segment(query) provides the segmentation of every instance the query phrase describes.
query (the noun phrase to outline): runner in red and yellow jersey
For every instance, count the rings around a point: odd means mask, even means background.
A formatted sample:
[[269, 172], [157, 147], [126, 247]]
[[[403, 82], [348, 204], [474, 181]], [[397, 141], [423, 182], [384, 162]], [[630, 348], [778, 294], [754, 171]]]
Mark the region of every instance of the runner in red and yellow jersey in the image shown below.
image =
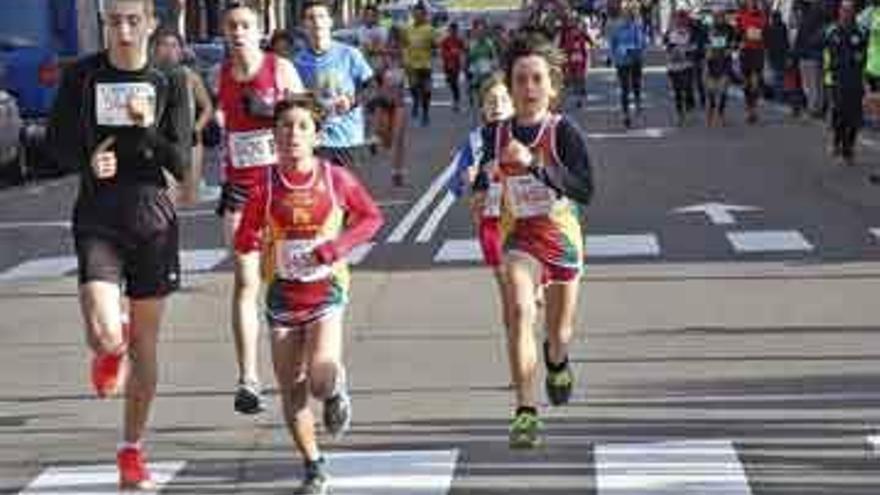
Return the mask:
[[[243, 2], [231, 2], [224, 11], [223, 28], [231, 55], [221, 68], [218, 91], [220, 120], [226, 129], [225, 181], [217, 213], [223, 217], [225, 238], [230, 245], [240, 222], [241, 212], [254, 186], [264, 181], [266, 167], [276, 162], [272, 114], [275, 105], [285, 94], [303, 92], [302, 84], [292, 64], [286, 60], [261, 50], [259, 44], [259, 14]], [[235, 254], [235, 281], [232, 305], [232, 319], [238, 367], [238, 384], [234, 404], [235, 411], [245, 414], [254, 414], [263, 410], [257, 367], [257, 357], [259, 325], [258, 307], [259, 281], [259, 253]]]
[[349, 273], [345, 258], [352, 248], [369, 240], [382, 225], [382, 215], [370, 195], [349, 170], [315, 156], [321, 111], [312, 96], [294, 96], [280, 103], [276, 111], [275, 139], [278, 145], [279, 165], [270, 168], [263, 185], [254, 189], [253, 197], [247, 204], [235, 241], [237, 254], [254, 253], [262, 249], [264, 274], [267, 284], [266, 315], [270, 325], [273, 362], [287, 426], [305, 463], [305, 476], [302, 491], [306, 493], [323, 493], [327, 480], [314, 432], [314, 418], [308, 406], [310, 396], [322, 400], [324, 425], [330, 434], [337, 436], [347, 430], [352, 415], [342, 359], [342, 330], [343, 312], [348, 301]]
[[474, 185], [475, 190], [488, 190], [495, 184], [501, 187], [501, 217], [508, 331], [508, 351], [516, 396], [516, 409], [510, 432], [511, 447], [534, 447], [540, 443], [541, 424], [538, 418], [534, 386], [537, 376], [537, 359], [532, 327], [536, 311], [537, 282], [543, 275], [549, 283], [545, 293], [546, 338], [543, 349], [547, 372], [545, 384], [548, 397], [553, 405], [567, 404], [572, 391], [573, 376], [568, 363], [568, 345], [573, 333], [573, 322], [584, 255], [579, 206], [589, 202], [593, 191], [592, 177], [584, 135], [570, 119], [552, 112], [561, 95], [563, 75], [563, 55], [542, 36], [531, 34], [512, 42], [505, 69], [516, 112], [513, 118], [487, 127], [483, 139], [494, 146], [486, 146], [481, 168]]

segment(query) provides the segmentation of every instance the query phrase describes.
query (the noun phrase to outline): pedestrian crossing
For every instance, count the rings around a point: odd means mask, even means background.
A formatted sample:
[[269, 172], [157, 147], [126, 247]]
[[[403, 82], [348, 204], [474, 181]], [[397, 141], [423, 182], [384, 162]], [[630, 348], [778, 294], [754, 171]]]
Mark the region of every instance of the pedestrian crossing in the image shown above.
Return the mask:
[[[410, 242], [405, 242], [404, 237], [415, 225], [415, 217], [428, 207], [427, 203], [416, 209], [411, 221], [402, 220], [383, 242], [372, 242], [356, 247], [347, 258], [352, 266], [371, 263], [377, 247], [394, 250], [407, 250], [415, 247], [420, 253], [427, 249], [428, 253], [424, 260], [426, 264], [444, 265], [451, 264], [482, 264], [483, 256], [476, 238], [448, 238], [435, 242], [432, 237], [443, 215], [437, 213], [448, 209], [442, 205], [432, 211], [433, 216], [421, 228]], [[809, 236], [796, 229], [735, 230], [724, 233], [723, 238], [726, 247], [713, 249], [710, 257], [709, 248], [703, 247], [707, 259], [725, 258], [733, 260], [742, 259], [747, 260], [756, 255], [778, 255], [805, 256], [819, 254], [822, 247]], [[585, 237], [585, 253], [590, 262], [628, 260], [660, 262], [676, 255], [681, 246], [667, 246], [675, 243], [654, 231], [622, 234], [590, 234]], [[0, 283], [22, 280], [70, 276], [76, 271], [77, 261], [75, 255], [38, 257], [25, 260], [0, 272]], [[189, 274], [216, 271], [229, 267], [231, 253], [225, 248], [183, 249], [180, 256], [182, 272]], [[864, 248], [880, 245], [880, 227], [868, 229]], [[691, 252], [690, 260], [698, 255]]]
[[[429, 450], [366, 450], [325, 452], [330, 493], [338, 495], [371, 494], [444, 495], [452, 493], [480, 493], [488, 481], [488, 470], [508, 473], [502, 478], [491, 477], [491, 491], [521, 488], [526, 481], [532, 493], [569, 493], [594, 493], [598, 495], [758, 495], [770, 492], [761, 480], [770, 472], [756, 467], [755, 462], [774, 463], [771, 459], [756, 460], [749, 455], [747, 446], [728, 438], [667, 438], [654, 441], [611, 441], [571, 446], [579, 454], [556, 449], [550, 444], [540, 451], [511, 453], [506, 446], [488, 455], [464, 447], [436, 448]], [[214, 493], [219, 486], [224, 487], [223, 493], [276, 493], [294, 489], [303, 475], [298, 459], [285, 455], [277, 458], [164, 460], [148, 463], [159, 492]], [[57, 466], [45, 466], [22, 486], [10, 492], [19, 494], [90, 495], [116, 493], [117, 472], [114, 464], [65, 463]], [[826, 488], [832, 490], [862, 484], [876, 486], [877, 476], [866, 472], [861, 478], [852, 474], [849, 480], [828, 476]], [[844, 493], [823, 489], [823, 468], [818, 458], [812, 458], [815, 464], [811, 474], [813, 493]], [[849, 451], [847, 459], [867, 466], [874, 461], [870, 449]], [[551, 477], [542, 477], [539, 473], [559, 470], [561, 465], [566, 469]], [[796, 490], [799, 480], [792, 478], [788, 482]], [[866, 448], [871, 437], [865, 437]], [[842, 461], [839, 452], [835, 461]]]

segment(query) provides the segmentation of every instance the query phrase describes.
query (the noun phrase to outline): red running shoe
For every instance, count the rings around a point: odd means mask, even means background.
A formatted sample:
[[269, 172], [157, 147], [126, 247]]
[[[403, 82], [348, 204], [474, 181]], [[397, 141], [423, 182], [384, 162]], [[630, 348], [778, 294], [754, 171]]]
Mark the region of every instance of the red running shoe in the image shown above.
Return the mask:
[[103, 398], [115, 394], [119, 389], [124, 381], [121, 370], [123, 366], [123, 360], [126, 354], [127, 343], [129, 339], [130, 330], [128, 324], [123, 324], [123, 343], [114, 351], [105, 353], [101, 352], [95, 353], [92, 359], [91, 366], [91, 378], [92, 384], [99, 398]]
[[127, 447], [120, 449], [117, 453], [117, 465], [119, 473], [119, 488], [122, 490], [151, 490], [155, 489], [155, 485], [151, 479], [150, 474], [145, 464], [141, 450], [135, 447]]

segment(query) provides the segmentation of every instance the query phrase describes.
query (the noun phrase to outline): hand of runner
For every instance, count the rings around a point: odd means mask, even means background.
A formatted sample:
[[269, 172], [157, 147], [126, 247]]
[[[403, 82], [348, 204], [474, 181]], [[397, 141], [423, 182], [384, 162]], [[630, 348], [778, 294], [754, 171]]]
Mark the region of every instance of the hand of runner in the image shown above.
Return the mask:
[[109, 136], [99, 143], [92, 155], [91, 162], [91, 166], [95, 176], [99, 179], [108, 179], [114, 177], [117, 171], [117, 161], [115, 151], [110, 151], [111, 146], [115, 143], [115, 136]]
[[148, 98], [142, 96], [134, 95], [128, 100], [127, 108], [129, 115], [136, 125], [140, 127], [148, 127], [153, 125], [155, 118], [153, 106]]
[[477, 191], [472, 194], [469, 204], [472, 220], [475, 225], [479, 225], [479, 221], [482, 217], [485, 206], [487, 194], [485, 191]]
[[530, 166], [533, 159], [533, 153], [524, 145], [515, 139], [512, 139], [502, 152], [501, 155], [501, 162], [506, 164], [517, 165], [524, 169], [528, 169]]
[[348, 112], [352, 108], [354, 103], [354, 99], [351, 96], [344, 94], [337, 96], [333, 103], [333, 109], [335, 114], [343, 114]]

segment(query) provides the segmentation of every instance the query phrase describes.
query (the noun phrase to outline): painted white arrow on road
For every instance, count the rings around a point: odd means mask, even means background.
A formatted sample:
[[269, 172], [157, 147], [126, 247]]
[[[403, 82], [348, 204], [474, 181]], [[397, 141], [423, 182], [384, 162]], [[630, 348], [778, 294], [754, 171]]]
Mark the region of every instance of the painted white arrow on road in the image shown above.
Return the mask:
[[710, 222], [716, 225], [728, 225], [735, 224], [736, 220], [731, 212], [741, 212], [760, 211], [760, 208], [749, 206], [735, 205], [713, 202], [706, 203], [688, 206], [674, 209], [673, 212], [678, 213], [703, 213], [709, 218]]

